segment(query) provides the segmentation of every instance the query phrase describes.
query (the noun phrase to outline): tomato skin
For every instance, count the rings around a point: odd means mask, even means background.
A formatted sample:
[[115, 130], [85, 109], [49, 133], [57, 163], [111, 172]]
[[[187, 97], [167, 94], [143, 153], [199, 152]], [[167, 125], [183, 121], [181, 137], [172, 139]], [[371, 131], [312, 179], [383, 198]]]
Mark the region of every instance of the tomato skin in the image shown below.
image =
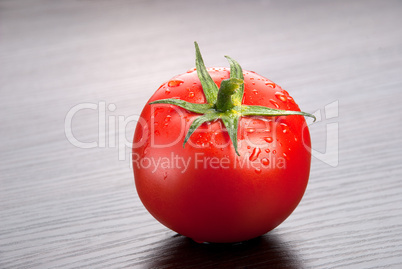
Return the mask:
[[[198, 242], [239, 242], [259, 236], [275, 228], [289, 216], [299, 203], [305, 191], [308, 181], [311, 157], [310, 149], [311, 145], [309, 132], [304, 117], [299, 115], [272, 117], [242, 117], [239, 124], [238, 137], [239, 157], [235, 152], [229, 136], [220, 120], [202, 124], [193, 134], [183, 148], [184, 137], [191, 123], [199, 115], [173, 105], [163, 104], [147, 105], [143, 110], [135, 132], [133, 144], [133, 167], [137, 192], [145, 207], [156, 219], [169, 228]], [[253, 72], [244, 71], [244, 89], [243, 105], [257, 105], [286, 110], [301, 111], [289, 94], [271, 81]], [[176, 98], [194, 103], [205, 103], [206, 99], [196, 72], [193, 70], [175, 77], [162, 85], [149, 100], [149, 102], [166, 98]], [[228, 68], [209, 68], [208, 71], [219, 88], [221, 80], [229, 78], [230, 73]]]

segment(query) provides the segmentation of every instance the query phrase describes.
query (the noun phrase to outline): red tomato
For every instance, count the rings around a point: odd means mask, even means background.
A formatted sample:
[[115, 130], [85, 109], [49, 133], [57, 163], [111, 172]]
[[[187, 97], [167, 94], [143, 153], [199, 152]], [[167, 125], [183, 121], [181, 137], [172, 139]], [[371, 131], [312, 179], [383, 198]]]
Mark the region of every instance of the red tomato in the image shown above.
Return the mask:
[[[310, 135], [303, 115], [311, 116], [302, 112], [298, 115], [263, 116], [243, 115], [231, 108], [221, 113], [232, 113], [238, 116], [238, 129], [234, 128], [232, 138], [223, 118], [213, 118], [203, 123], [195, 129], [183, 147], [185, 137], [195, 120], [204, 114], [190, 111], [174, 104], [161, 102], [146, 105], [141, 114], [141, 119], [137, 125], [133, 145], [133, 166], [137, 191], [142, 202], [147, 209], [156, 219], [169, 228], [198, 242], [237, 242], [257, 237], [273, 229], [286, 219], [299, 203], [306, 189], [310, 168]], [[244, 92], [240, 103], [233, 102], [238, 109], [248, 106], [262, 106], [277, 111], [300, 111], [298, 106], [286, 91], [271, 81], [251, 71], [244, 71], [237, 74], [243, 74]], [[206, 93], [199, 79], [200, 67], [175, 77], [162, 85], [150, 99], [148, 103], [160, 100], [175, 99], [198, 104], [208, 104]], [[220, 88], [222, 81], [230, 78], [230, 69], [221, 67], [207, 69], [214, 83]], [[217, 106], [210, 106], [207, 111], [217, 110]], [[231, 61], [231, 67], [236, 67]]]

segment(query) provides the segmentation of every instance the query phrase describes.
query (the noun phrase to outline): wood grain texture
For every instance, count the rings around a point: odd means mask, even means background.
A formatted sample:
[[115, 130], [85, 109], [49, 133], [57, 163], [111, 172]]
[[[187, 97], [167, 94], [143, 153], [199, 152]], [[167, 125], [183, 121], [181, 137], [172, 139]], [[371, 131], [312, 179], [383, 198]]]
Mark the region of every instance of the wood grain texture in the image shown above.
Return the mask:
[[[98, 1], [2, 0], [0, 4], [0, 105], [1, 113], [0, 138], [0, 268], [326, 268], [402, 268], [402, 116], [400, 101], [402, 97], [402, 1], [222, 1]], [[199, 41], [207, 65], [228, 65], [222, 55], [230, 55], [243, 66], [271, 79], [289, 91], [304, 111], [320, 114], [322, 120], [310, 126], [314, 149], [322, 153], [326, 151], [328, 123], [338, 124], [339, 151], [328, 157], [330, 162], [340, 160], [335, 167], [313, 157], [310, 182], [305, 196], [296, 211], [277, 229], [257, 239], [240, 244], [220, 245], [199, 245], [167, 229], [151, 217], [143, 207], [136, 194], [129, 159], [129, 152], [118, 129], [118, 117], [138, 115], [148, 99], [162, 82], [195, 66], [193, 40]], [[98, 111], [88, 109], [80, 111], [73, 119], [72, 131], [79, 140], [87, 142], [106, 139], [105, 145], [90, 149], [77, 148], [65, 136], [65, 119], [71, 107], [88, 102], [100, 106], [116, 105], [115, 111], [106, 110], [106, 135], [98, 134]], [[339, 115], [325, 120], [325, 106], [337, 101]], [[128, 141], [133, 136], [134, 124], [130, 123], [124, 129]]]

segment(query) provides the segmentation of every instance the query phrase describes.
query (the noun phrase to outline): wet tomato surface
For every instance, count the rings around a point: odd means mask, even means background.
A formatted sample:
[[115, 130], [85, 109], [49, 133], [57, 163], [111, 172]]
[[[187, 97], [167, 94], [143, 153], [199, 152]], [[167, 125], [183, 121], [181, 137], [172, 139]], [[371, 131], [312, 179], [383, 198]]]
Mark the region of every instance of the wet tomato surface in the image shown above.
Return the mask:
[[[285, 220], [300, 202], [307, 186], [310, 169], [310, 137], [304, 116], [310, 116], [301, 111], [289, 93], [273, 82], [251, 71], [243, 71], [234, 60], [230, 61], [232, 68], [218, 67], [205, 69], [200, 64], [200, 54], [197, 68], [175, 77], [165, 83], [156, 91], [142, 111], [134, 136], [132, 157], [136, 188], [140, 198], [146, 208], [156, 219], [169, 228], [198, 242], [236, 242], [250, 239], [261, 235], [273, 229]], [[212, 80], [219, 90], [215, 99], [205, 89]], [[178, 104], [176, 100], [187, 102]]]

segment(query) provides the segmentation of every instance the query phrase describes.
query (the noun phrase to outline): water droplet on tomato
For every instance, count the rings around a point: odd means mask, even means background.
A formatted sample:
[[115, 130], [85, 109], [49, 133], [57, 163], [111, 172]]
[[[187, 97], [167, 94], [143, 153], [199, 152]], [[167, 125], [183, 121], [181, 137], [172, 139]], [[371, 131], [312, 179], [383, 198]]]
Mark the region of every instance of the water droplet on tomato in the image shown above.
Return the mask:
[[255, 171], [258, 175], [259, 174], [263, 171], [259, 168], [256, 168]]
[[267, 153], [270, 153], [270, 149], [265, 149], [266, 154]]
[[288, 160], [289, 160], [289, 156], [285, 153], [282, 154], [285, 159]]
[[261, 152], [261, 149], [259, 148], [254, 148], [251, 155], [250, 154], [249, 160], [251, 161], [255, 161], [258, 157]]
[[276, 154], [276, 150], [273, 150], [272, 153], [275, 154]]
[[166, 89], [165, 92], [166, 94], [170, 94], [170, 90], [168, 89]]
[[255, 89], [252, 90], [252, 91], [254, 94], [258, 94], [258, 91]]
[[277, 102], [275, 100], [271, 99], [269, 101], [277, 108], [279, 108], [279, 106]]
[[148, 153], [148, 149], [149, 143], [147, 143], [144, 148], [143, 151], [143, 156], [144, 156]]
[[263, 138], [266, 142], [271, 143], [273, 142], [273, 138], [271, 137], [265, 137]]
[[275, 83], [267, 82], [264, 84], [270, 87], [275, 88], [276, 87]]
[[269, 160], [266, 158], [262, 158], [261, 163], [266, 166], [269, 165]]
[[251, 133], [255, 132], [255, 128], [247, 128], [247, 132], [250, 133]]
[[276, 92], [275, 95], [277, 98], [283, 102], [286, 102], [287, 100], [287, 98], [285, 94], [281, 92]]
[[164, 126], [168, 126], [169, 123], [171, 119], [171, 115], [167, 115], [164, 121]]
[[168, 86], [171, 87], [175, 87], [181, 85], [183, 82], [184, 84], [184, 81], [179, 79], [172, 79], [174, 80], [170, 80], [168, 83]]
[[289, 132], [289, 128], [285, 123], [281, 123], [280, 125], [282, 129], [283, 134], [284, 133], [288, 133]]
[[189, 92], [189, 95], [187, 95], [191, 98], [193, 98], [195, 96], [194, 92]]
[[255, 82], [250, 83], [253, 85], [255, 85]]
[[293, 104], [295, 104], [295, 103], [294, 99], [290, 96], [287, 96], [288, 101]]
[[294, 138], [295, 142], [299, 141], [298, 140], [296, 136]]

